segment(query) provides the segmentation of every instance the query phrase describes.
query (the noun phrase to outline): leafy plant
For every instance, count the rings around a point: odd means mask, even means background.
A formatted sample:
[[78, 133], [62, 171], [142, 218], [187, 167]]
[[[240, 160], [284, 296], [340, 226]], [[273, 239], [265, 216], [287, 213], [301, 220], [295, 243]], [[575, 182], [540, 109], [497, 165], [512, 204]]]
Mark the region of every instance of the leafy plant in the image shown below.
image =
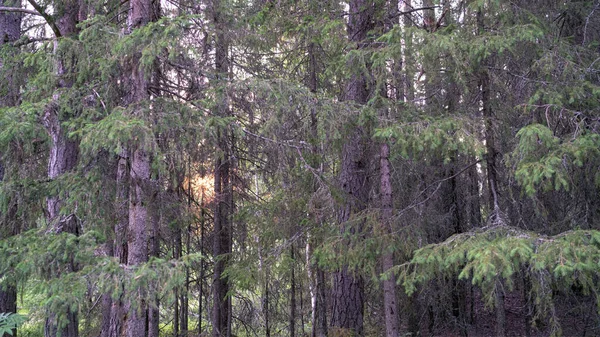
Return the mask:
[[7, 334], [12, 336], [14, 330], [20, 326], [27, 320], [26, 316], [14, 313], [0, 313], [0, 335]]

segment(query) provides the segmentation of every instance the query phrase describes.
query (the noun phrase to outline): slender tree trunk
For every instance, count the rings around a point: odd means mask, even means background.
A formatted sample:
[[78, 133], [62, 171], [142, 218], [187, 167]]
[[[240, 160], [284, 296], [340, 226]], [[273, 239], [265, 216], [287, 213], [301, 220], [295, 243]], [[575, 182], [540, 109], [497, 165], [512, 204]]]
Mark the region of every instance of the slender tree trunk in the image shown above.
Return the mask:
[[[161, 218], [160, 209], [156, 208], [150, 211], [150, 217], [152, 226], [150, 230], [149, 247], [149, 256], [160, 258], [160, 228]], [[152, 304], [148, 308], [148, 330], [147, 337], [159, 337], [159, 311], [160, 303], [157, 297]], [[152, 200], [156, 200], [156, 195], [159, 191], [155, 190], [151, 192], [154, 195]]]
[[[414, 93], [414, 68], [415, 64], [413, 54], [413, 39], [412, 34], [409, 29], [413, 26], [413, 22], [409, 13], [403, 17], [403, 24], [405, 28], [404, 37], [404, 42], [405, 46], [403, 49], [404, 65], [403, 81], [404, 79], [404, 97], [405, 101], [410, 102], [414, 101], [415, 98]], [[411, 0], [401, 0], [403, 3], [402, 10], [405, 12], [411, 11], [412, 7]]]
[[[393, 193], [391, 179], [391, 173], [389, 157], [390, 155], [390, 148], [388, 142], [384, 141], [379, 145], [379, 154], [380, 174], [379, 178], [380, 212], [380, 220], [381, 231], [384, 235], [384, 245], [381, 258], [382, 272], [387, 274], [382, 282], [383, 296], [383, 302], [385, 317], [386, 337], [398, 337], [400, 333], [400, 327], [396, 287], [396, 275], [389, 270], [394, 266], [394, 262], [393, 217]], [[395, 60], [390, 70], [389, 79], [386, 78], [386, 84], [381, 95], [388, 99], [396, 101], [404, 97], [401, 80], [402, 60], [399, 60]], [[392, 1], [386, 4], [387, 18], [396, 18], [398, 10], [398, 1]], [[387, 20], [384, 23], [384, 32], [389, 32], [398, 22]], [[382, 123], [390, 117], [386, 108], [382, 110], [380, 114]]]
[[[312, 337], [323, 337], [327, 336], [327, 311], [325, 281], [325, 273], [318, 265], [312, 261], [312, 250], [314, 238], [310, 237], [307, 240], [307, 270], [308, 272], [311, 297], [312, 313]], [[311, 138], [312, 165], [318, 168], [318, 173], [323, 174], [322, 165], [320, 159], [318, 128], [318, 119], [316, 107], [311, 107]], [[310, 43], [308, 47], [308, 54], [309, 62], [308, 67], [309, 71], [308, 76], [308, 88], [314, 95], [317, 91], [318, 87], [316, 46], [315, 43]], [[318, 188], [318, 183], [315, 178], [313, 184], [313, 192], [317, 192]], [[316, 221], [322, 225], [322, 216], [318, 215]]]
[[[229, 287], [229, 280], [223, 274], [228, 262], [228, 256], [231, 251], [231, 211], [232, 205], [230, 167], [230, 148], [228, 142], [228, 130], [219, 130], [218, 141], [219, 151], [215, 164], [215, 196], [214, 231], [213, 252], [215, 259], [214, 265], [213, 332], [213, 337], [229, 337], [231, 333], [230, 320], [230, 301], [228, 297]], [[217, 31], [215, 43], [215, 68], [218, 79], [223, 82], [216, 85], [223, 85], [229, 71], [228, 44], [225, 32], [227, 28], [223, 18], [222, 6], [219, 0], [212, 0], [212, 18]], [[229, 115], [226, 95], [221, 93], [218, 99], [217, 116], [225, 117]]]
[[[186, 276], [185, 283], [184, 292], [181, 297], [182, 307], [181, 314], [181, 328], [183, 337], [187, 337], [189, 333], [189, 328], [188, 324], [189, 316], [189, 301], [190, 273], [189, 269], [186, 265]], [[191, 225], [192, 224], [188, 223], [186, 235], [186, 254], [190, 254], [191, 244]], [[191, 197], [188, 201], [191, 203]]]
[[294, 245], [292, 244], [290, 248], [290, 257], [292, 265], [291, 268], [291, 273], [290, 296], [290, 314], [289, 327], [290, 337], [295, 337], [296, 327], [295, 329], [296, 317], [296, 290], [295, 267], [296, 263], [295, 260]]
[[267, 272], [264, 288], [263, 305], [263, 309], [264, 313], [263, 314], [265, 318], [265, 335], [266, 337], [270, 337], [271, 336], [270, 329], [270, 312], [269, 314], [270, 308], [269, 287], [268, 278], [268, 274]]
[[[495, 144], [493, 116], [491, 97], [491, 88], [490, 77], [486, 65], [485, 59], [480, 67], [479, 81], [483, 120], [484, 118], [484, 133], [486, 149], [486, 167], [488, 190], [490, 218], [491, 224], [503, 224], [500, 208], [498, 194], [498, 181], [495, 162], [497, 154]], [[504, 291], [501, 279], [499, 277], [496, 281], [495, 292], [496, 332], [496, 337], [504, 337], [506, 334], [506, 322], [504, 296]], [[477, 20], [478, 34], [485, 34], [485, 29], [484, 16], [481, 7], [477, 12]]]
[[[21, 15], [18, 13], [0, 12], [0, 49], [4, 43], [11, 43], [18, 40], [21, 34]], [[4, 83], [0, 84], [0, 88], [5, 95], [0, 96], [0, 107], [14, 106], [18, 104], [19, 98], [19, 86], [15, 76], [10, 72], [2, 72], [9, 75], [4, 78]], [[17, 290], [15, 285], [5, 285], [5, 287], [0, 287], [0, 313], [17, 313]], [[4, 235], [18, 234], [18, 228], [8, 228], [7, 224], [3, 223], [0, 229], [0, 239], [4, 238]], [[0, 6], [13, 7], [21, 7], [20, 1], [0, 0]], [[0, 184], [4, 179], [4, 166], [0, 160]], [[5, 62], [0, 56], [0, 70], [4, 70]], [[17, 330], [12, 330], [12, 336], [17, 336]], [[0, 337], [8, 337], [9, 333], [3, 333]], [[10, 212], [4, 217], [10, 220]]]
[[[393, 234], [391, 221], [393, 216], [391, 173], [389, 159], [390, 152], [388, 144], [385, 142], [380, 145], [380, 187], [381, 209], [381, 221], [384, 231], [389, 236]], [[398, 310], [396, 288], [396, 278], [394, 274], [390, 273], [383, 282], [384, 307], [385, 313], [386, 337], [398, 337], [400, 328]], [[393, 252], [384, 246], [384, 251], [382, 257], [382, 265], [384, 273], [388, 272], [394, 265], [394, 259]], [[384, 241], [392, 244], [391, 236], [387, 237]]]
[[[205, 270], [204, 259], [201, 259], [200, 264], [200, 276], [198, 282], [199, 291], [198, 308], [198, 335], [202, 335], [202, 325], [203, 307], [204, 309], [203, 303], [204, 289], [203, 285], [205, 274]], [[205, 206], [204, 199], [204, 190], [202, 190], [200, 205], [201, 209], [200, 214], [200, 251], [202, 252], [204, 248], [204, 231], [205, 219], [206, 215], [204, 210]]]
[[[118, 159], [116, 179], [116, 198], [115, 202], [116, 222], [114, 228], [114, 249], [113, 256], [118, 259], [120, 264], [126, 265], [128, 260], [128, 247], [127, 240], [129, 228], [129, 219], [130, 167], [129, 155], [126, 149], [122, 149]], [[103, 328], [102, 336], [113, 337], [120, 337], [124, 335], [125, 329], [124, 323], [126, 311], [125, 304], [123, 301], [123, 293], [125, 289], [121, 288], [117, 299], [111, 300], [111, 306], [108, 325], [108, 334]]]
[[[180, 289], [175, 289], [175, 296], [174, 305], [173, 312], [174, 310], [173, 327], [173, 333], [175, 337], [180, 337], [180, 306], [179, 308], [180, 300]], [[182, 242], [181, 234], [181, 228], [178, 226], [175, 230], [175, 236], [174, 259], [181, 259]]]

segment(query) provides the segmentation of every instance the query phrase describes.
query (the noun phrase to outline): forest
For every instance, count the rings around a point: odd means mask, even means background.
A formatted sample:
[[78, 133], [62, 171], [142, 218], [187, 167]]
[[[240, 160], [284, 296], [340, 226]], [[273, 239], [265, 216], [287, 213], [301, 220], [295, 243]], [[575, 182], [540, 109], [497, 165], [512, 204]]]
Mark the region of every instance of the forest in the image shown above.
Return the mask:
[[600, 336], [600, 0], [0, 0], [0, 337], [216, 337], [527, 336]]

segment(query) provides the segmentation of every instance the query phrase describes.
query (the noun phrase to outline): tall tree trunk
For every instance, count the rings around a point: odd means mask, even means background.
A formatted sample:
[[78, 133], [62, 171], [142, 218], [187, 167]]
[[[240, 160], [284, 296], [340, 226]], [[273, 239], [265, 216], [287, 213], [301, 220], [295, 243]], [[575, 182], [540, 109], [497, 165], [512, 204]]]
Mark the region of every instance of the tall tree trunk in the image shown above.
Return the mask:
[[[18, 40], [21, 35], [21, 14], [17, 13], [4, 12], [0, 12], [0, 48], [7, 43], [11, 43]], [[19, 86], [15, 75], [4, 71], [5, 61], [0, 57], [0, 70], [7, 75], [4, 79], [4, 83], [0, 84], [3, 94], [0, 98], [0, 107], [14, 106], [18, 104], [19, 98]], [[0, 287], [0, 313], [17, 313], [17, 292], [16, 285], [4, 285], [4, 287]], [[0, 240], [6, 236], [19, 233], [17, 228], [8, 228], [9, 224], [2, 222], [0, 230]], [[0, 0], [0, 7], [4, 6], [9, 7], [21, 7], [20, 1]], [[4, 166], [0, 160], [0, 184], [4, 179]], [[10, 212], [3, 217], [10, 220]], [[0, 337], [8, 337], [9, 333], [3, 333]], [[12, 331], [12, 336], [16, 336], [17, 332], [16, 329]]]
[[[380, 174], [379, 178], [380, 212], [380, 220], [381, 232], [384, 236], [384, 245], [381, 258], [382, 272], [387, 274], [382, 282], [384, 311], [386, 332], [386, 337], [398, 337], [400, 327], [396, 287], [396, 275], [389, 270], [394, 266], [394, 258], [393, 221], [393, 195], [391, 179], [391, 173], [389, 157], [390, 155], [390, 147], [386, 140], [379, 144], [379, 154]], [[402, 59], [394, 61], [389, 72], [389, 79], [385, 78], [386, 84], [383, 88], [381, 95], [386, 98], [395, 101], [403, 98], [404, 94], [401, 80], [402, 64]], [[391, 1], [386, 4], [387, 18], [396, 18], [398, 10], [398, 1]], [[398, 22], [397, 20], [393, 21], [387, 20], [384, 23], [384, 32], [389, 32]], [[380, 113], [382, 123], [391, 117], [386, 109], [382, 109]]]
[[[367, 172], [369, 163], [367, 145], [369, 136], [364, 126], [356, 124], [343, 144], [339, 183], [345, 199], [339, 208], [337, 216], [341, 232], [351, 231], [354, 235], [362, 233], [362, 223], [350, 229], [346, 225], [352, 216], [367, 208], [369, 190], [370, 186]], [[364, 281], [362, 276], [345, 266], [333, 273], [332, 296], [332, 314], [331, 325], [333, 329], [352, 333], [358, 336], [363, 336], [364, 286]], [[367, 42], [367, 34], [373, 27], [374, 3], [364, 0], [350, 0], [349, 5], [349, 14], [347, 26], [347, 32], [349, 41], [356, 44], [356, 48], [363, 49]], [[364, 104], [368, 101], [369, 93], [367, 86], [367, 79], [364, 74], [354, 73], [351, 77], [346, 88], [345, 100], [354, 102], [358, 104]], [[351, 69], [362, 69], [361, 65], [348, 64]], [[357, 121], [356, 115], [353, 121]]]
[[[201, 259], [200, 264], [200, 275], [198, 281], [199, 292], [198, 305], [198, 335], [203, 335], [202, 327], [203, 319], [202, 321], [204, 305], [203, 307], [204, 288], [203, 286], [205, 274], [205, 266], [204, 259]], [[204, 190], [202, 190], [200, 205], [201, 210], [200, 213], [200, 252], [202, 253], [204, 246], [205, 217], [206, 217], [205, 209], [204, 196]]]
[[[402, 23], [405, 27], [404, 38], [404, 43], [405, 45], [403, 49], [404, 65], [403, 79], [404, 81], [404, 97], [405, 101], [410, 102], [414, 101], [415, 97], [414, 92], [414, 68], [415, 64], [413, 54], [413, 40], [412, 33], [409, 29], [414, 25], [410, 14], [405, 14]], [[402, 11], [407, 12], [411, 10], [412, 8], [411, 0], [400, 0], [403, 2]]]
[[[488, 191], [489, 222], [494, 225], [499, 224], [503, 224], [502, 216], [500, 210], [498, 191], [498, 180], [495, 163], [497, 154], [495, 142], [493, 116], [491, 97], [491, 85], [486, 60], [484, 60], [480, 66], [479, 81], [481, 100], [482, 112], [484, 123], [484, 134], [486, 149], [486, 167]], [[499, 277], [495, 283], [495, 291], [496, 331], [496, 337], [504, 337], [506, 334], [506, 322], [504, 296], [504, 291], [501, 279]], [[480, 35], [485, 33], [485, 26], [483, 8], [480, 7], [477, 12], [477, 28]]]
[[296, 288], [295, 267], [296, 263], [295, 258], [294, 246], [292, 242], [290, 249], [290, 257], [292, 265], [291, 268], [291, 273], [290, 296], [290, 314], [289, 327], [290, 337], [295, 337], [295, 333], [296, 329], [295, 330], [296, 316]]
[[[48, 161], [48, 178], [52, 180], [56, 179], [74, 168], [77, 162], [79, 151], [77, 141], [69, 139], [62, 125], [59, 101], [60, 93], [55, 93], [50, 103], [45, 107], [42, 117], [42, 122], [51, 140], [50, 153]], [[79, 235], [79, 226], [76, 216], [72, 214], [65, 215], [62, 209], [64, 205], [63, 199], [58, 195], [47, 197], [47, 219], [54, 233], [67, 233]], [[59, 336], [64, 337], [78, 337], [78, 320], [77, 313], [69, 309], [65, 313], [48, 313], [45, 324], [45, 337], [51, 337]], [[79, 2], [75, 0], [70, 0], [65, 3], [55, 23], [59, 33], [54, 42], [55, 55], [58, 47], [58, 38], [72, 38], [77, 32], [77, 27], [79, 11]], [[73, 86], [70, 74], [73, 70], [68, 68], [61, 56], [57, 55], [55, 62], [55, 70], [58, 80], [58, 89], [65, 89]], [[73, 272], [76, 268], [72, 260], [65, 267], [65, 272]]]
[[[149, 243], [149, 256], [160, 258], [160, 218], [160, 209], [155, 208], [149, 213], [151, 224]], [[160, 305], [158, 297], [154, 302], [148, 306], [148, 328], [147, 337], [159, 337], [159, 309]], [[158, 191], [154, 190], [149, 192], [153, 195], [152, 200], [156, 200]]]
[[[307, 237], [307, 269], [308, 273], [311, 297], [312, 313], [312, 337], [323, 337], [327, 336], [327, 314], [325, 273], [321, 267], [311, 259], [313, 254], [312, 248], [315, 243], [313, 237]], [[319, 150], [318, 122], [317, 109], [313, 106], [311, 109], [311, 141], [312, 163], [313, 167], [318, 167], [319, 174], [322, 174], [323, 169], [319, 158], [321, 154]], [[316, 46], [314, 42], [311, 42], [308, 47], [308, 58], [309, 62], [308, 67], [308, 86], [311, 93], [316, 94], [318, 87]], [[316, 177], [313, 182], [313, 192], [317, 192], [319, 187]], [[318, 215], [316, 221], [322, 225], [322, 216]]]
[[[325, 282], [325, 271], [312, 261], [312, 248], [315, 243], [313, 237], [307, 238], [307, 268], [309, 280], [312, 309], [312, 337], [323, 337], [327, 336], [327, 308]], [[318, 123], [317, 108], [313, 106], [310, 112], [310, 123], [311, 141], [312, 163], [313, 167], [318, 167], [319, 174], [323, 174], [323, 166], [320, 159]], [[308, 46], [308, 89], [314, 94], [316, 94], [319, 83], [317, 75], [318, 70], [317, 65], [316, 44], [312, 41]], [[316, 193], [319, 187], [316, 177], [313, 182], [313, 192]], [[318, 215], [316, 221], [322, 225], [322, 216]]]
[[[181, 328], [183, 337], [187, 337], [189, 334], [189, 328], [188, 324], [189, 316], [189, 312], [190, 276], [190, 272], [189, 267], [186, 266], [186, 276], [184, 292], [181, 298], [182, 305], [181, 316]], [[190, 222], [187, 226], [186, 239], [186, 254], [190, 254], [191, 248], [191, 235], [192, 231]], [[191, 199], [190, 197], [188, 206], [192, 207], [191, 206]]]
[[[390, 270], [394, 265], [394, 258], [393, 253], [388, 247], [384, 247], [384, 251], [382, 257], [382, 268], [384, 273], [389, 272], [383, 283], [384, 308], [385, 314], [386, 337], [399, 337], [399, 320], [396, 289], [396, 277]], [[380, 187], [381, 209], [381, 222], [383, 227], [383, 231], [387, 236], [391, 236], [393, 231], [391, 221], [393, 214], [391, 174], [389, 159], [390, 152], [389, 145], [385, 142], [380, 145]], [[386, 237], [384, 242], [392, 244], [391, 237]]]
[[[130, 172], [131, 185], [129, 199], [129, 233], [127, 242], [128, 246], [128, 256], [127, 265], [132, 266], [136, 266], [144, 263], [148, 261], [148, 244], [149, 218], [147, 205], [149, 201], [147, 190], [150, 178], [150, 164], [149, 157], [143, 149], [137, 149], [133, 151]], [[128, 303], [128, 309], [127, 320], [125, 324], [127, 337], [146, 336], [146, 328], [148, 304], [143, 299], [136, 303]], [[145, 297], [143, 289], [138, 289], [140, 299]]]
[[[231, 251], [231, 218], [232, 204], [230, 166], [230, 146], [228, 142], [228, 130], [218, 130], [218, 137], [219, 152], [215, 162], [215, 196], [214, 231], [213, 252], [215, 260], [214, 266], [213, 305], [213, 337], [227, 337], [231, 335], [230, 319], [231, 311], [228, 295], [229, 289], [229, 279], [223, 274], [228, 263], [228, 257]], [[216, 29], [215, 52], [215, 68], [218, 80], [217, 85], [223, 85], [228, 75], [229, 70], [228, 49], [228, 44], [225, 32], [227, 28], [222, 13], [223, 9], [219, 0], [212, 0], [212, 18]], [[224, 118], [230, 114], [226, 96], [223, 92], [218, 99], [216, 115]]]
[[[173, 312], [174, 312], [173, 325], [173, 335], [176, 337], [180, 337], [180, 306], [179, 308], [180, 302], [180, 289], [175, 289], [175, 296]], [[175, 236], [174, 259], [181, 259], [182, 241], [181, 235], [182, 235], [181, 229], [178, 225], [175, 231]]]
[[[117, 165], [116, 184], [116, 197], [115, 204], [116, 222], [114, 228], [114, 246], [113, 256], [118, 259], [120, 264], [126, 265], [128, 260], [128, 248], [127, 241], [129, 226], [129, 215], [130, 171], [130, 162], [127, 150], [123, 148], [120, 153]], [[125, 289], [121, 287], [118, 298], [110, 301], [110, 313], [107, 318], [109, 322], [103, 324], [102, 336], [113, 337], [118, 337], [123, 336], [125, 327], [124, 323], [126, 311], [125, 304], [123, 301], [123, 293]], [[108, 324], [108, 334], [103, 328]], [[108, 305], [108, 299], [105, 304]], [[108, 294], [109, 299], [111, 294]]]
[[[129, 175], [130, 182], [129, 195], [129, 200], [127, 248], [127, 266], [136, 266], [146, 263], [149, 257], [149, 239], [152, 234], [152, 221], [148, 207], [153, 202], [150, 177], [151, 177], [150, 156], [140, 144], [134, 144], [129, 151], [130, 160]], [[150, 99], [148, 78], [154, 78], [145, 74], [139, 61], [140, 54], [132, 55], [130, 61], [128, 79], [130, 92], [126, 100], [132, 107]], [[124, 324], [125, 332], [128, 337], [148, 336], [153, 327], [148, 324], [149, 304], [141, 299], [138, 303], [127, 302], [127, 314]], [[151, 0], [130, 0], [129, 4], [128, 19], [128, 29], [129, 33], [144, 26], [158, 17], [155, 1]], [[145, 289], [137, 289], [139, 298], [146, 298]], [[151, 315], [150, 319], [155, 319]]]
[[[0, 11], [0, 47], [5, 44], [9, 44], [18, 40], [21, 36], [21, 21], [22, 13], [6, 12]], [[16, 74], [3, 71], [6, 77], [3, 78], [3, 82], [0, 86], [3, 90], [3, 95], [0, 96], [0, 107], [14, 106], [18, 104], [19, 98], [19, 87]], [[21, 8], [21, 0], [0, 0], [0, 7], [12, 7]], [[0, 57], [0, 69], [4, 68], [5, 61]]]

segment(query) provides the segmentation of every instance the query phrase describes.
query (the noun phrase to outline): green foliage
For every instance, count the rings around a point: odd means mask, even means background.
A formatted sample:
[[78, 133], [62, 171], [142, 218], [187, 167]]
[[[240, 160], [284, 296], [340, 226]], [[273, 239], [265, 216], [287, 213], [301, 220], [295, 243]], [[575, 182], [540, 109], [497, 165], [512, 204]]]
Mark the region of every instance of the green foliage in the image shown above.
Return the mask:
[[476, 156], [481, 155], [484, 149], [482, 144], [476, 136], [478, 125], [468, 118], [448, 116], [434, 119], [422, 116], [414, 116], [414, 122], [408, 121], [387, 127], [375, 130], [373, 138], [392, 140], [392, 155], [417, 160], [422, 160], [426, 158], [442, 158], [447, 164], [456, 154]]
[[[403, 283], [407, 293], [412, 295], [418, 284], [424, 284], [437, 278], [447, 276], [470, 280], [472, 284], [481, 288], [488, 305], [493, 306], [496, 282], [501, 281], [509, 290], [513, 289], [516, 277], [528, 277], [533, 284], [531, 295], [535, 302], [546, 307], [552, 304], [551, 292], [541, 286], [553, 285], [559, 289], [569, 289], [575, 286], [580, 288], [585, 294], [596, 293], [599, 277], [598, 261], [600, 261], [600, 232], [579, 230], [567, 232], [553, 237], [548, 237], [508, 227], [496, 227], [490, 229], [469, 233], [455, 235], [442, 243], [427, 246], [416, 251], [412, 260], [408, 263], [399, 267], [400, 276], [399, 281]], [[538, 313], [542, 317], [548, 312], [542, 311]]]
[[13, 330], [17, 328], [27, 321], [27, 317], [19, 314], [13, 313], [0, 313], [0, 335], [9, 334], [7, 335], [13, 336]]
[[72, 134], [81, 137], [81, 149], [84, 154], [92, 155], [102, 150], [107, 150], [115, 154], [119, 154], [125, 148], [131, 145], [135, 145], [139, 146], [147, 151], [151, 152], [156, 148], [153, 130], [150, 127], [143, 119], [133, 117], [127, 110], [121, 108], [117, 108], [107, 116], [96, 123], [90, 123], [80, 130]]
[[596, 162], [600, 161], [600, 135], [593, 133], [585, 133], [563, 141], [554, 135], [548, 127], [540, 124], [532, 124], [521, 129], [517, 134], [519, 141], [518, 146], [513, 154], [513, 158], [517, 164], [515, 174], [517, 181], [524, 187], [527, 194], [532, 195], [539, 190], [543, 191], [567, 189], [575, 182], [571, 179], [573, 172], [583, 167], [585, 163]]

